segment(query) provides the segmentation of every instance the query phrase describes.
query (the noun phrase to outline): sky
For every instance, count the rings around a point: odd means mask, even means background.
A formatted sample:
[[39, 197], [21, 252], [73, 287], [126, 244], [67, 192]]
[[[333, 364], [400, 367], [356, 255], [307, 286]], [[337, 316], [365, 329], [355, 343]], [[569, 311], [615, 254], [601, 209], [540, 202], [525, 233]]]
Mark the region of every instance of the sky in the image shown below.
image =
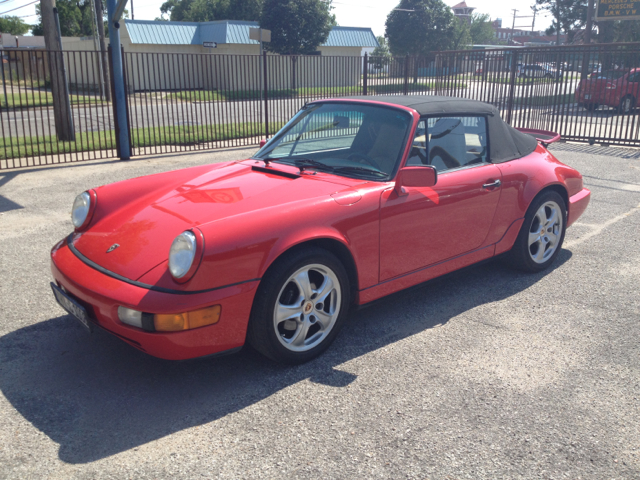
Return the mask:
[[[384, 26], [387, 15], [398, 4], [400, 0], [333, 0], [333, 8], [338, 24], [342, 26], [370, 27], [376, 35], [384, 35]], [[503, 27], [510, 28], [513, 21], [513, 14], [512, 9], [519, 9], [518, 15], [531, 15], [531, 6], [536, 0], [468, 0], [467, 5], [476, 8], [475, 12], [489, 14], [492, 20], [502, 17]], [[152, 20], [160, 16], [160, 6], [165, 0], [133, 0], [134, 14], [136, 20]], [[34, 24], [38, 22], [35, 14], [35, 3], [7, 14], [21, 16], [34, 15], [23, 18], [27, 23]], [[0, 13], [29, 3], [34, 0], [0, 0]], [[536, 18], [536, 30], [545, 30], [551, 23], [551, 17], [539, 15]], [[531, 18], [516, 19], [516, 27], [531, 28]], [[444, 0], [447, 5], [452, 6], [456, 4], [461, 0]], [[131, 11], [130, 3], [127, 8]]]

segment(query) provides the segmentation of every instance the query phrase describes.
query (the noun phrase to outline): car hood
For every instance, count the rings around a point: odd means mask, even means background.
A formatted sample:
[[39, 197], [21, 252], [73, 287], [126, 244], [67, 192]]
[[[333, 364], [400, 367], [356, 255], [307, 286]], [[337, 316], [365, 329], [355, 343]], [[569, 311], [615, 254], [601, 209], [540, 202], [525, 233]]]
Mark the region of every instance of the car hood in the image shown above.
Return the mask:
[[76, 235], [73, 241], [74, 247], [85, 257], [108, 270], [133, 280], [137, 280], [152, 268], [167, 260], [170, 247], [175, 237], [183, 231], [214, 221], [256, 210], [282, 206], [292, 202], [298, 202], [326, 196], [364, 182], [322, 173], [297, 175], [298, 169], [282, 165], [273, 165], [274, 174], [252, 169], [253, 161], [245, 161], [207, 170], [195, 169], [193, 177], [184, 179], [184, 171], [171, 172], [161, 184], [151, 192], [121, 203], [121, 206], [109, 208], [108, 202], [118, 190], [135, 191], [137, 186], [143, 187], [146, 177], [126, 181], [96, 189], [99, 206], [104, 197], [107, 205], [102, 205], [104, 214], [94, 220], [88, 230]]

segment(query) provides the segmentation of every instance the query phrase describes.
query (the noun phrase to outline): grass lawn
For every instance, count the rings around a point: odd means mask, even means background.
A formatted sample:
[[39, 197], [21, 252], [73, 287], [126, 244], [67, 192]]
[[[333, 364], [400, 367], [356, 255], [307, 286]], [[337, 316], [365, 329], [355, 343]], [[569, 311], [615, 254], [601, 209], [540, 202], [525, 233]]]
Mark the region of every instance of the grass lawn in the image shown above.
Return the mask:
[[[552, 78], [522, 78], [518, 77], [514, 80], [516, 85], [529, 85], [534, 83], [539, 84], [556, 83], [557, 80]], [[491, 83], [510, 84], [510, 79], [509, 75], [504, 76], [506, 77], [492, 78], [489, 74], [486, 79], [486, 82]], [[482, 80], [482, 76], [477, 76], [478, 80]], [[559, 82], [563, 82], [563, 79], [559, 79]]]
[[514, 105], [548, 106], [569, 104], [575, 102], [575, 97], [573, 93], [565, 93], [567, 94], [553, 95], [548, 95], [528, 97], [514, 97]]
[[[237, 123], [231, 124], [192, 126], [179, 126], [132, 129], [131, 138], [133, 148], [166, 145], [193, 145], [208, 142], [243, 138], [264, 135], [264, 123]], [[77, 152], [116, 148], [115, 137], [115, 132], [112, 130], [104, 132], [88, 132], [76, 133], [76, 142], [59, 142], [55, 136], [42, 136], [10, 138], [0, 138], [0, 159], [7, 159], [42, 155], [61, 154]], [[284, 123], [269, 123], [270, 133], [277, 131]]]
[[[16, 108], [39, 107], [47, 107], [53, 105], [53, 96], [51, 92], [44, 92], [32, 91], [34, 92], [24, 93], [9, 94], [6, 96], [0, 93], [0, 106], [6, 108]], [[90, 103], [94, 104], [103, 103], [107, 102], [102, 100], [99, 97], [91, 95], [70, 95], [70, 103], [74, 105]], [[8, 106], [7, 103], [7, 97], [8, 99]]]
[[[263, 94], [258, 90], [219, 91], [201, 90], [183, 91], [167, 94], [165, 98], [170, 101], [174, 99], [191, 102], [216, 101], [259, 100]], [[269, 90], [267, 94], [269, 99], [278, 99], [311, 96], [334, 96], [357, 95], [362, 93], [362, 86], [349, 86], [345, 87], [316, 87], [293, 89]], [[368, 95], [380, 94], [402, 93], [404, 89], [403, 83], [394, 83], [390, 84], [368, 85]], [[420, 92], [429, 91], [435, 88], [442, 88], [445, 84], [441, 82], [415, 83], [409, 82], [408, 87], [409, 92]], [[459, 88], [466, 88], [466, 84], [459, 84]]]

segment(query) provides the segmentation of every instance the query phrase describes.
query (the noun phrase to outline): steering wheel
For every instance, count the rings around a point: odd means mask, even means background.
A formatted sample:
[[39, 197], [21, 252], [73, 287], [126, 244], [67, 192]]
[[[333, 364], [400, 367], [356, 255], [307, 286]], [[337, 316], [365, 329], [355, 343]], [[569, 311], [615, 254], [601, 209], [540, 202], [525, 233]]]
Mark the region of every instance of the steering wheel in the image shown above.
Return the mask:
[[349, 161], [350, 160], [356, 161], [359, 163], [365, 163], [379, 170], [379, 166], [368, 156], [364, 154], [358, 153], [354, 153], [348, 156]]

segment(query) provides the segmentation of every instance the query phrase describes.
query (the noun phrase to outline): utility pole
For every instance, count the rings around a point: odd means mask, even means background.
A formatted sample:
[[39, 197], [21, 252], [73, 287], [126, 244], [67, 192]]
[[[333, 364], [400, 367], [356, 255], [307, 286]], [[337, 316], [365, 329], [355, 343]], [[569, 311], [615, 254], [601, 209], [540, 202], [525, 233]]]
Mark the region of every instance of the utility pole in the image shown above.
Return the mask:
[[532, 8], [533, 12], [532, 29], [531, 30], [533, 35], [535, 31], [535, 20], [537, 12], [537, 9], [534, 5]]
[[104, 21], [104, 14], [102, 0], [95, 0], [96, 21], [97, 25], [101, 61], [102, 65], [101, 69], [103, 77], [102, 82], [105, 86], [104, 91], [106, 100], [111, 102], [111, 93], [109, 73], [109, 69], [106, 44], [105, 40]]
[[560, 9], [559, 2], [557, 2], [556, 5], [556, 37], [557, 37], [556, 41], [556, 45], [559, 46], [560, 44]]
[[516, 42], [513, 40], [515, 29], [516, 15], [518, 11], [517, 9], [512, 9], [513, 13], [513, 20], [511, 32], [511, 42], [514, 43]]
[[62, 51], [62, 45], [57, 18], [57, 9], [55, 12], [55, 0], [41, 0], [41, 13], [45, 45], [48, 55], [53, 101], [55, 124], [56, 132], [59, 140], [66, 141], [75, 141], [75, 136], [72, 114], [69, 101], [68, 92], [68, 86]]
[[[583, 44], [590, 45], [591, 41], [591, 34], [593, 26], [593, 20], [594, 0], [589, 0], [587, 14], [586, 27]], [[588, 76], [589, 72], [589, 66], [591, 54], [590, 50], [585, 49], [583, 54], [581, 70], [581, 80], [585, 80]]]
[[591, 40], [591, 34], [593, 26], [593, 20], [594, 0], [588, 0], [588, 6], [586, 24], [586, 28], [584, 38], [584, 44], [590, 44]]

